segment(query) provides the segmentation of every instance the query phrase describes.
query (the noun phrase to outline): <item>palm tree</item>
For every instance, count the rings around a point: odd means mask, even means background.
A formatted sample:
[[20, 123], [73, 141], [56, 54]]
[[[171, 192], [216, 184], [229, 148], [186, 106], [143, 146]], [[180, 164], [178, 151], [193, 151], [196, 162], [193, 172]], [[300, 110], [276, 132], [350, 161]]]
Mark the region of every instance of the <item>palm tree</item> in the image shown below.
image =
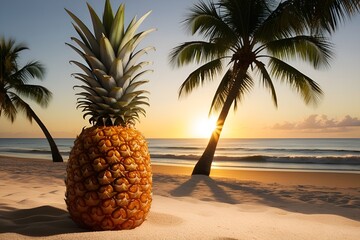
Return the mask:
[[24, 50], [29, 49], [23, 44], [16, 44], [13, 39], [5, 40], [4, 38], [0, 38], [0, 117], [2, 114], [13, 123], [19, 111], [24, 112], [27, 118], [31, 123], [33, 118], [38, 124], [44, 133], [50, 145], [52, 153], [53, 162], [63, 162], [62, 156], [60, 154], [56, 144], [46, 127], [28, 104], [20, 97], [25, 97], [34, 101], [43, 107], [47, 106], [51, 98], [51, 92], [43, 86], [29, 84], [29, 79], [42, 79], [45, 72], [43, 65], [37, 61], [31, 61], [19, 68], [19, 54]]
[[212, 101], [209, 115], [213, 112], [220, 112], [217, 121], [217, 127], [213, 132], [205, 150], [195, 166], [192, 174], [209, 175], [213, 159], [220, 135], [229, 111], [233, 105], [235, 111], [245, 94], [253, 89], [255, 77], [270, 91], [273, 103], [277, 107], [277, 98], [273, 79], [278, 79], [282, 82], [286, 83], [301, 96], [306, 104], [316, 104], [323, 92], [317, 83], [311, 78], [289, 64], [287, 60], [296, 59], [309, 63], [316, 69], [329, 65], [329, 61], [332, 57], [332, 46], [328, 39], [329, 33], [335, 30], [338, 23], [359, 10], [359, 0], [317, 0], [305, 1], [291, 0], [283, 1], [261, 0], [221, 0], [217, 3], [201, 1], [192, 8], [188, 16], [184, 22], [187, 26], [192, 35], [198, 34], [203, 36], [205, 40], [201, 41], [188, 41], [177, 46], [170, 52], [170, 62], [177, 67], [194, 63], [202, 65], [192, 72], [188, 76], [181, 86], [179, 92], [180, 97], [188, 94], [201, 85], [213, 80], [224, 71]]

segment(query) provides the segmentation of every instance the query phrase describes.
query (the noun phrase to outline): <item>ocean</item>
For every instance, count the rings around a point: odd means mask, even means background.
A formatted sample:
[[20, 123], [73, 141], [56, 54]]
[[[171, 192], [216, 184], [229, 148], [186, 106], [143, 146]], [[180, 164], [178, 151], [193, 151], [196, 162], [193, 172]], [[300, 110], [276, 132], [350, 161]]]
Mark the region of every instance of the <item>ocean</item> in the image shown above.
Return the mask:
[[[292, 139], [220, 139], [213, 164], [213, 168], [226, 168], [235, 169], [240, 168], [261, 169], [265, 170], [269, 169], [290, 170], [354, 172], [360, 174], [360, 138], [350, 139], [335, 139], [331, 138], [327, 139]], [[201, 155], [207, 143], [207, 139], [148, 139], [148, 144], [152, 162], [158, 164], [193, 166]], [[50, 148], [46, 139], [12, 138], [0, 138], [0, 155], [30, 158], [38, 158], [51, 160]], [[72, 146], [75, 139], [55, 139], [59, 149], [65, 161], [67, 160]]]

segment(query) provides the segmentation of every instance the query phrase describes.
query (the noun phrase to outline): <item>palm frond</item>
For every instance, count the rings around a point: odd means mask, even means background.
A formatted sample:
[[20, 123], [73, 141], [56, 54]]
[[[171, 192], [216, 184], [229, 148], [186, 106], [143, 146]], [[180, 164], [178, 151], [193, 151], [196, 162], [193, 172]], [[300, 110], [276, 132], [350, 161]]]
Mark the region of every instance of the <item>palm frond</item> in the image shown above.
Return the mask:
[[202, 35], [208, 39], [221, 38], [225, 38], [232, 42], [237, 39], [236, 35], [223, 20], [221, 16], [219, 15], [218, 8], [215, 3], [211, 2], [211, 1], [207, 3], [203, 1], [201, 1], [193, 7], [190, 11], [191, 11], [187, 18], [185, 19], [184, 23], [188, 26], [190, 31], [193, 35], [197, 33]]
[[240, 81], [240, 86], [238, 90], [238, 93], [234, 101], [234, 111], [236, 111], [239, 104], [240, 103], [243, 101], [245, 94], [249, 93], [252, 89], [254, 85], [254, 81], [250, 75], [246, 72], [245, 76], [243, 77], [242, 75], [238, 74], [235, 80], [236, 81]]
[[269, 67], [271, 68], [271, 75], [280, 80], [287, 83], [296, 91], [301, 95], [303, 99], [306, 104], [312, 104], [316, 105], [319, 99], [323, 93], [319, 85], [313, 80], [307, 76], [285, 62], [271, 56], [269, 63]]
[[28, 50], [29, 48], [23, 43], [15, 43], [17, 42], [13, 39], [6, 39], [3, 37], [1, 37], [0, 40], [0, 54], [4, 56], [5, 54], [7, 55], [11, 55], [12, 59], [13, 60], [17, 59], [19, 53], [24, 50]]
[[27, 119], [31, 122], [32, 122], [33, 116], [32, 118], [32, 113], [28, 104], [19, 97], [18, 95], [14, 94], [12, 97], [12, 101], [17, 110], [18, 110], [24, 113]]
[[18, 44], [16, 44], [15, 40], [11, 39], [6, 39], [2, 37], [0, 39], [0, 70], [1, 78], [5, 78], [9, 79], [9, 76], [18, 70], [18, 63], [19, 53], [24, 50], [28, 49], [26, 45], [22, 43]]
[[269, 89], [273, 102], [276, 107], [278, 106], [277, 99], [276, 91], [269, 73], [268, 72], [265, 66], [265, 64], [257, 60], [255, 62], [257, 69], [260, 75], [261, 80], [265, 88]]
[[42, 106], [47, 106], [51, 98], [51, 92], [43, 86], [26, 84], [32, 79], [43, 79], [45, 72], [44, 66], [39, 61], [31, 61], [21, 67], [18, 66], [19, 59], [19, 53], [24, 50], [28, 49], [25, 44], [16, 44], [14, 40], [10, 39], [6, 40], [4, 38], [0, 38], [0, 77], [1, 81], [0, 86], [0, 115], [3, 115], [13, 123], [19, 111], [24, 112], [27, 118], [31, 121], [33, 112], [29, 106], [21, 97], [27, 97], [36, 102]]
[[295, 57], [297, 57], [304, 61], [312, 64], [315, 69], [319, 68], [323, 66], [328, 67], [329, 63], [332, 58], [334, 54], [332, 50], [334, 46], [329, 42], [327, 38], [319, 36], [309, 36], [299, 35], [301, 36], [290, 37], [292, 38], [281, 39], [269, 42], [266, 44], [268, 52], [269, 52], [278, 58], [285, 59], [292, 59]]
[[9, 91], [8, 90], [7, 94], [3, 95], [0, 102], [0, 117], [2, 114], [12, 122], [14, 122], [17, 114], [17, 110], [12, 100], [12, 96], [16, 96], [17, 95], [13, 93]]
[[10, 78], [12, 80], [12, 84], [23, 84], [27, 83], [30, 79], [39, 79], [39, 80], [43, 79], [45, 72], [45, 68], [40, 62], [36, 61], [31, 61], [25, 65], [20, 69], [13, 73]]
[[201, 63], [213, 60], [217, 58], [221, 57], [225, 55], [226, 51], [221, 44], [202, 41], [192, 41], [183, 43], [176, 47], [172, 49], [169, 56], [170, 60], [170, 63], [177, 67], [192, 63]]
[[234, 100], [234, 111], [236, 111], [238, 105], [243, 99], [245, 94], [251, 91], [254, 81], [247, 73], [243, 79], [239, 74], [236, 80], [232, 77], [234, 77], [232, 69], [229, 69], [225, 74], [222, 79], [214, 95], [211, 105], [209, 113], [209, 115], [216, 112], [221, 111], [227, 98], [228, 98], [230, 90], [233, 85], [234, 81], [238, 81], [242, 82], [238, 90], [238, 94]]
[[238, 1], [230, 0], [221, 0], [219, 6], [224, 10], [222, 15], [225, 22], [231, 29], [237, 33], [238, 38], [240, 37], [243, 41], [247, 41], [249, 38], [249, 36], [253, 36], [256, 30], [262, 23], [267, 14], [267, 8], [266, 1], [260, 1], [236, 0]]
[[190, 93], [201, 84], [203, 84], [206, 80], [208, 81], [213, 79], [215, 75], [222, 71], [223, 66], [222, 65], [222, 61], [220, 58], [209, 62], [201, 66], [191, 73], [183, 83], [180, 88], [179, 91], [179, 97]]
[[292, 1], [281, 1], [277, 3], [276, 2], [268, 1], [267, 7], [268, 11], [262, 23], [256, 30], [254, 34], [256, 40], [264, 43], [270, 40], [280, 39], [289, 37], [296, 33], [301, 33], [307, 29], [303, 15], [299, 13], [299, 9], [295, 6]]
[[222, 108], [225, 102], [229, 92], [230, 84], [231, 86], [232, 74], [233, 76], [232, 71], [230, 68], [225, 74], [222, 79], [216, 91], [214, 96], [210, 107], [209, 116], [214, 112], [220, 111]]
[[341, 23], [359, 13], [360, 9], [360, 0], [322, 0], [302, 1], [298, 1], [292, 0], [293, 4], [301, 11], [311, 29], [318, 32], [325, 31], [329, 33], [333, 32], [338, 28]]
[[49, 103], [51, 99], [52, 95], [52, 93], [46, 88], [42, 86], [36, 85], [24, 84], [22, 85], [14, 85], [13, 87], [19, 95], [23, 96], [32, 100], [44, 107], [46, 107]]

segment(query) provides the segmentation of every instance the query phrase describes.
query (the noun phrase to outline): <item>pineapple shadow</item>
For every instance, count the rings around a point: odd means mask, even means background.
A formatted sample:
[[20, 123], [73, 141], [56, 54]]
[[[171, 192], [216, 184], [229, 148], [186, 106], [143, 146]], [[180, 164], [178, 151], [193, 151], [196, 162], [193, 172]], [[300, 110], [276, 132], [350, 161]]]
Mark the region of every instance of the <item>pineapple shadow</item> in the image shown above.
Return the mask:
[[181, 197], [192, 196], [192, 194], [196, 191], [197, 187], [201, 187], [200, 186], [205, 184], [210, 190], [211, 196], [205, 197], [207, 196], [201, 197], [203, 198], [199, 200], [210, 201], [212, 197], [213, 198], [220, 202], [228, 203], [231, 204], [235, 204], [239, 202], [236, 199], [232, 198], [230, 194], [229, 194], [221, 188], [215, 180], [210, 177], [201, 175], [192, 175], [190, 179], [185, 182], [175, 189], [170, 192], [171, 195], [177, 197]]
[[51, 236], [69, 233], [78, 233], [87, 231], [78, 227], [70, 218], [68, 212], [62, 209], [57, 208], [50, 206], [43, 206], [27, 209], [20, 209], [12, 208], [0, 205], [0, 233], [14, 233], [32, 237], [42, 237]]

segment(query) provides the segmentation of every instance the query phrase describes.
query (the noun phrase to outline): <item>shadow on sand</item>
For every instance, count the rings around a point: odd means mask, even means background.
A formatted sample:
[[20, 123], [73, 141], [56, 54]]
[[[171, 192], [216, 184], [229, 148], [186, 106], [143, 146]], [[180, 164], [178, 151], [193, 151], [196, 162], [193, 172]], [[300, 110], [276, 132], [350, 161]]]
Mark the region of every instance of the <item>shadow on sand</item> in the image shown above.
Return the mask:
[[[216, 201], [231, 204], [254, 204], [258, 203], [292, 212], [296, 212], [306, 214], [332, 214], [348, 218], [356, 221], [360, 221], [360, 189], [346, 189], [351, 191], [340, 192], [330, 188], [325, 188], [303, 185], [289, 186], [285, 186], [277, 184], [266, 184], [248, 181], [228, 181], [225, 179], [215, 179], [205, 176], [195, 175], [189, 179], [179, 178], [182, 180], [170, 179], [166, 179], [158, 180], [163, 181], [172, 182], [176, 184], [169, 194], [174, 197], [194, 197], [200, 200], [207, 201]], [[174, 178], [171, 176], [166, 175], [155, 176], [155, 182], [157, 178]]]
[[220, 187], [216, 181], [209, 177], [197, 175], [195, 175], [175, 189], [171, 191], [171, 195], [177, 197], [188, 196], [192, 196], [192, 194], [196, 189], [198, 186], [202, 185], [206, 185], [210, 190], [211, 196], [207, 196], [203, 191], [203, 195], [204, 194], [201, 200], [211, 200], [211, 198], [214, 198], [214, 200], [221, 202], [232, 204], [234, 204], [238, 203], [237, 200], [232, 197], [231, 194], [227, 193], [225, 190]]
[[42, 206], [34, 208], [26, 209], [15, 209], [0, 205], [1, 208], [0, 213], [0, 233], [15, 233], [27, 236], [37, 237], [41, 237], [50, 236], [69, 233], [79, 233], [85, 231], [77, 226], [70, 218], [67, 211], [50, 206]]

